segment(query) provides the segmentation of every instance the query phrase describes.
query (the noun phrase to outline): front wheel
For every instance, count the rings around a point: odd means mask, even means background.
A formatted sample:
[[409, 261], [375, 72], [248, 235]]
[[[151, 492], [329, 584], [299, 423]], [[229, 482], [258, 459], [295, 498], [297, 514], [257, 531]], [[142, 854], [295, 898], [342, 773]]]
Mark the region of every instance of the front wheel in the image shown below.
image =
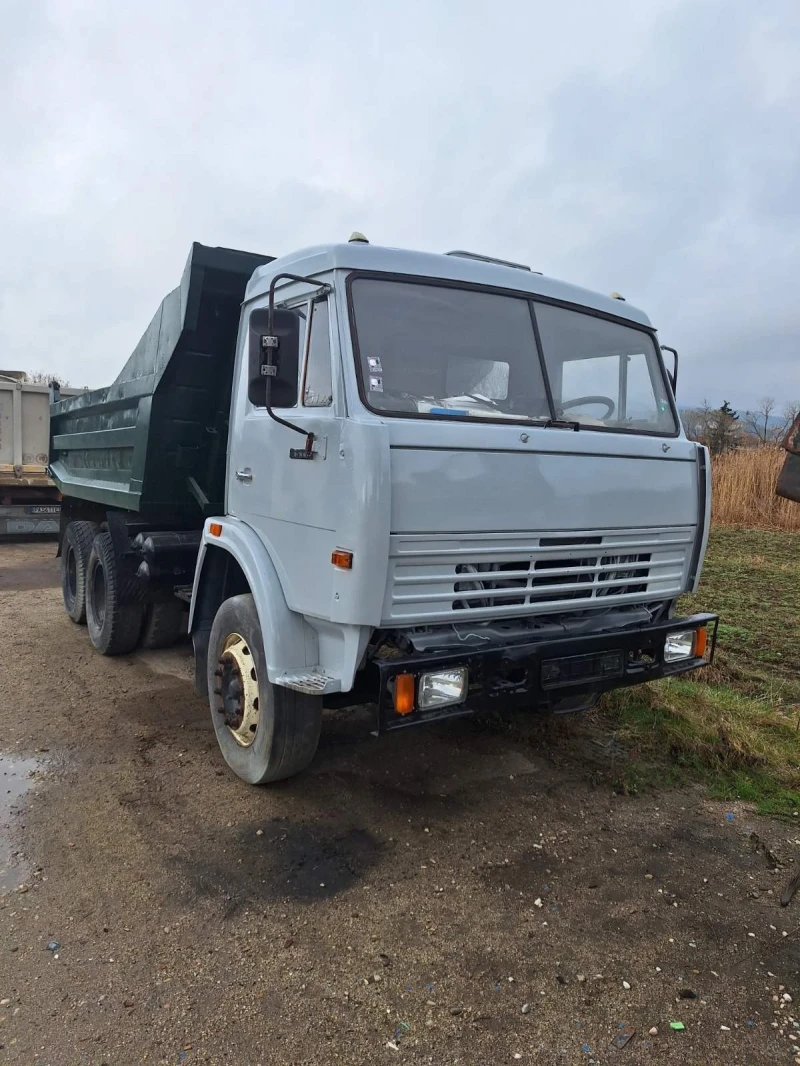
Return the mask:
[[214, 620], [210, 636], [207, 679], [212, 721], [220, 748], [227, 763], [239, 777], [251, 784], [263, 784], [287, 778], [306, 768], [316, 752], [321, 729], [322, 699], [269, 683], [259, 620], [252, 594], [231, 597], [222, 603]]

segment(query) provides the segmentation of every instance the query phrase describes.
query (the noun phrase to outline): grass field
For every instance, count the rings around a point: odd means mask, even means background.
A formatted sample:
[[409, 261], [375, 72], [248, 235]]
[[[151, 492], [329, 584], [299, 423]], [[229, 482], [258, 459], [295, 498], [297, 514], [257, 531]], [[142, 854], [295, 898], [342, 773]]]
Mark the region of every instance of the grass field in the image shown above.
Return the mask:
[[770, 445], [753, 448], [743, 448], [714, 457], [712, 462], [713, 516], [716, 525], [800, 532], [800, 504], [775, 496], [775, 485], [786, 456], [783, 449]]
[[614, 693], [606, 698], [604, 709], [618, 736], [637, 752], [627, 767], [623, 783], [630, 789], [649, 782], [680, 782], [691, 778], [704, 781], [715, 796], [753, 801], [761, 811], [792, 816], [800, 803], [800, 535], [778, 531], [714, 527], [699, 593], [682, 601], [680, 610], [711, 610], [721, 615], [715, 666], [693, 676], [698, 680], [672, 680]]

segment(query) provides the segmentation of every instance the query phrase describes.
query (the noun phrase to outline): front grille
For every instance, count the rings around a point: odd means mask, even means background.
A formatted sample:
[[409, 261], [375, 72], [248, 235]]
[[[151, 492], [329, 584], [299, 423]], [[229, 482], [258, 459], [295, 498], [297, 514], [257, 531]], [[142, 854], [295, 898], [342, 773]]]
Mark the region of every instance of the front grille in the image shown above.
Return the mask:
[[675, 529], [593, 532], [538, 537], [532, 534], [396, 535], [392, 537], [389, 581], [384, 606], [384, 623], [415, 623], [524, 615], [670, 598], [685, 588], [686, 570], [694, 538], [693, 527]]

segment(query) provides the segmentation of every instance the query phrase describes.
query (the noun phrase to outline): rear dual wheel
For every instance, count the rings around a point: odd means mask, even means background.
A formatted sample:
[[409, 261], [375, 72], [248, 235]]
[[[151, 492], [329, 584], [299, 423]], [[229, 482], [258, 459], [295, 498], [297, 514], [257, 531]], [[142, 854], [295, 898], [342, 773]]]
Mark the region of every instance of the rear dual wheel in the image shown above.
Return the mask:
[[146, 609], [138, 599], [129, 563], [115, 555], [113, 540], [110, 533], [101, 531], [97, 523], [89, 521], [75, 521], [67, 525], [61, 551], [61, 581], [63, 602], [68, 615], [75, 624], [87, 623], [92, 644], [104, 655], [128, 654], [140, 643], [144, 649], [168, 648], [180, 638], [185, 611], [179, 600], [168, 600], [148, 604]]
[[116, 557], [111, 533], [99, 532], [94, 539], [87, 566], [86, 579], [86, 619], [90, 639], [94, 647], [104, 655], [117, 655], [130, 653], [137, 646], [142, 628], [144, 610], [143, 605], [135, 600], [130, 589], [131, 579], [126, 573], [126, 563]]
[[62, 594], [65, 610], [72, 621], [77, 624], [86, 624], [86, 580], [89, 558], [94, 540], [99, 528], [96, 523], [89, 521], [74, 521], [67, 526], [61, 550], [61, 580]]

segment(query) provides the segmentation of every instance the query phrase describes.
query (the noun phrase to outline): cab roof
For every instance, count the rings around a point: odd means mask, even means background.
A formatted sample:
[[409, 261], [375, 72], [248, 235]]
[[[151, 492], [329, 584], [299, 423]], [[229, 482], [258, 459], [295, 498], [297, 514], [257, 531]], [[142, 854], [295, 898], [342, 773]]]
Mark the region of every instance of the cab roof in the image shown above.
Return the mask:
[[256, 269], [247, 285], [245, 302], [266, 294], [272, 278], [279, 273], [287, 272], [304, 276], [317, 276], [333, 271], [367, 271], [464, 282], [476, 285], [513, 290], [582, 306], [650, 327], [650, 320], [644, 312], [625, 301], [607, 296], [515, 266], [452, 254], [441, 254], [378, 246], [361, 241], [320, 245], [299, 250], [281, 257]]

